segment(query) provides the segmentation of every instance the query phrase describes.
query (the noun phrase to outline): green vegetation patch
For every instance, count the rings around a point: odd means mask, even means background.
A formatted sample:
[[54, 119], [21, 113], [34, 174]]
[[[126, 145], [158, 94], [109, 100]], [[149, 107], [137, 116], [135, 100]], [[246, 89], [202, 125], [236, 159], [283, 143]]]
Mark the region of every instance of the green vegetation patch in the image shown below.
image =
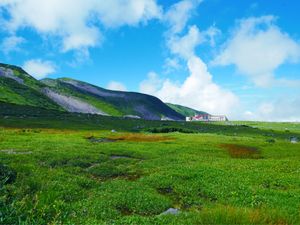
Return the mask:
[[[19, 119], [16, 111], [10, 111], [8, 107], [9, 118], [1, 117], [0, 140], [0, 163], [5, 179], [12, 177], [11, 183], [6, 182], [0, 189], [0, 224], [45, 224], [263, 224], [298, 224], [300, 203], [300, 178], [299, 174], [300, 162], [299, 143], [290, 143], [289, 135], [297, 136], [298, 130], [287, 132], [283, 129], [274, 131], [250, 127], [213, 124], [158, 121], [125, 120], [118, 118], [101, 117], [88, 115], [60, 113], [53, 111], [47, 115], [32, 108], [33, 117]], [[181, 128], [185, 127], [198, 133], [189, 133], [149, 134], [142, 131], [150, 127], [176, 127]], [[117, 141], [101, 144], [90, 142], [86, 137], [121, 139]], [[129, 130], [138, 126], [143, 128], [137, 132], [119, 132], [120, 129]], [[180, 212], [175, 215], [163, 213], [172, 207]], [[30, 154], [10, 154], [5, 150], [12, 150], [19, 153], [30, 152]], [[23, 128], [7, 128], [5, 124], [15, 127], [20, 126]], [[266, 142], [273, 138], [276, 142]], [[120, 128], [115, 132], [110, 131], [114, 129]]]
[[0, 163], [0, 189], [1, 191], [1, 186], [5, 184], [13, 183], [16, 179], [17, 175], [16, 171], [6, 165]]
[[206, 112], [201, 111], [197, 110], [187, 107], [179, 105], [168, 103], [166, 103], [168, 106], [174, 110], [182, 115], [184, 115], [186, 117], [191, 117], [196, 115], [207, 114]]

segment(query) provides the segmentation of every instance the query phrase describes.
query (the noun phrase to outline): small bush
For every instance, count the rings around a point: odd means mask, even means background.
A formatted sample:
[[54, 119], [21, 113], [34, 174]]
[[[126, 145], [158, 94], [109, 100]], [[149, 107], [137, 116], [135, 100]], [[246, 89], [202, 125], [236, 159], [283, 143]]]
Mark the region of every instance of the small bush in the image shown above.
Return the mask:
[[5, 165], [1, 164], [0, 165], [0, 183], [2, 184], [6, 184], [13, 183], [16, 179], [17, 175], [16, 171], [15, 171], [9, 167]]
[[182, 128], [170, 127], [163, 127], [161, 128], [151, 128], [147, 130], [148, 132], [155, 133], [171, 133], [175, 132], [186, 133], [196, 133], [196, 132], [191, 130]]
[[266, 142], [271, 144], [274, 143], [275, 143], [275, 139], [267, 139]]

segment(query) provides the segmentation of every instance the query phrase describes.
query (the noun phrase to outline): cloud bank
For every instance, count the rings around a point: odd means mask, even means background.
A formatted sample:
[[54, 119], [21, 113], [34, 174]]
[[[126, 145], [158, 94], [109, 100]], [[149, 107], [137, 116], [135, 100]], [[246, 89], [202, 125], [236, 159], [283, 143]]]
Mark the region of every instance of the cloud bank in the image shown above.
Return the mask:
[[6, 55], [12, 52], [16, 52], [21, 50], [20, 45], [24, 43], [25, 41], [25, 39], [21, 37], [15, 36], [9, 36], [11, 37], [7, 37], [2, 40], [1, 47], [2, 50]]
[[276, 18], [273, 16], [263, 16], [261, 17], [244, 19], [239, 21], [233, 33], [224, 46], [221, 52], [213, 62], [213, 64], [225, 66], [228, 65], [235, 65], [239, 73], [245, 75], [258, 86], [265, 87], [280, 83], [280, 81], [276, 80], [274, 73], [276, 69], [285, 63], [299, 62], [300, 56], [300, 44], [291, 38], [288, 34], [283, 32], [279, 27], [275, 25]]
[[126, 25], [131, 26], [136, 26], [141, 23], [145, 23], [149, 20], [160, 17], [161, 13], [161, 9], [157, 4], [155, 0], [111, 0], [107, 1], [91, 0], [76, 0], [76, 4], [73, 0], [45, 0], [41, 1], [31, 0], [2, 0], [0, 3], [0, 13], [4, 8], [9, 17], [2, 16], [2, 27], [13, 35], [19, 30], [26, 28], [34, 29], [39, 34], [47, 36], [55, 36], [61, 38], [61, 51], [66, 52], [72, 50], [80, 50], [100, 45], [103, 39], [103, 35], [99, 27], [106, 29], [115, 28]]
[[[214, 44], [213, 38], [219, 32], [216, 28], [212, 27], [201, 33], [196, 25], [190, 26], [185, 34], [182, 34], [186, 28], [186, 25], [191, 14], [197, 7], [201, 1], [183, 0], [172, 6], [168, 12], [166, 12], [164, 20], [165, 20], [168, 27], [168, 30], [166, 34], [166, 44], [171, 55], [175, 57], [178, 57], [186, 63], [189, 73], [183, 83], [179, 83], [170, 79], [161, 79], [158, 75], [153, 72], [150, 72], [147, 79], [141, 82], [140, 87], [140, 91], [145, 93], [154, 95], [166, 102], [180, 104], [211, 113], [218, 114], [230, 114], [233, 108], [237, 106], [239, 101], [237, 97], [232, 92], [223, 89], [213, 81], [212, 76], [209, 72], [206, 64], [196, 55], [195, 50], [197, 46], [205, 42], [208, 42]], [[177, 64], [172, 63], [171, 66], [176, 68]]]
[[111, 90], [120, 91], [127, 91], [127, 89], [125, 85], [119, 82], [113, 81], [112, 81], [107, 85], [107, 89]]
[[288, 96], [282, 96], [282, 97], [274, 99], [274, 100], [267, 102], [262, 102], [262, 103], [258, 105], [257, 109], [253, 111], [248, 111], [244, 113], [244, 115], [243, 119], [248, 120], [272, 121], [282, 121], [291, 122], [296, 121], [300, 122], [300, 97], [298, 96], [291, 98]]
[[23, 68], [25, 71], [37, 79], [41, 79], [46, 77], [46, 76], [55, 72], [56, 72], [56, 67], [53, 62], [49, 61], [44, 61], [40, 59], [31, 59], [33, 60], [29, 60], [24, 63]]

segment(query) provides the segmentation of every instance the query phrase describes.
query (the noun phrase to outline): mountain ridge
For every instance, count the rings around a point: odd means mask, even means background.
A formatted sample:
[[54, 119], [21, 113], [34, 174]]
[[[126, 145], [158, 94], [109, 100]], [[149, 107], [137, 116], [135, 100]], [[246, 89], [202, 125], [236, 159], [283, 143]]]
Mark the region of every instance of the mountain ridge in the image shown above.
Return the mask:
[[0, 63], [0, 103], [10, 103], [18, 105], [22, 105], [61, 111], [96, 114], [111, 116], [139, 118], [149, 120], [183, 120], [184, 116], [171, 108], [156, 97], [150, 95], [134, 92], [127, 92], [108, 90], [86, 82], [80, 81], [70, 78], [63, 78], [53, 79], [47, 78], [42, 80], [38, 80], [29, 75], [27, 72], [20, 67], [12, 65]]
[[165, 104], [167, 105], [174, 110], [179, 113], [185, 116], [186, 117], [191, 117], [196, 115], [200, 115], [207, 114], [209, 115], [209, 113], [202, 111], [196, 110], [192, 108], [176, 104], [168, 103]]

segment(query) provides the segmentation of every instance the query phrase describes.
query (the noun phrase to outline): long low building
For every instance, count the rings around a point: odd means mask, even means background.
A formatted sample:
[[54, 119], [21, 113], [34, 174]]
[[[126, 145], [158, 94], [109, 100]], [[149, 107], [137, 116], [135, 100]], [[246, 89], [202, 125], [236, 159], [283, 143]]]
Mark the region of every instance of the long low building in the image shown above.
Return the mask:
[[203, 114], [199, 114], [201, 115], [196, 115], [192, 117], [186, 117], [186, 121], [204, 121], [208, 122], [213, 121], [228, 121], [228, 118], [224, 115], [217, 115]]

